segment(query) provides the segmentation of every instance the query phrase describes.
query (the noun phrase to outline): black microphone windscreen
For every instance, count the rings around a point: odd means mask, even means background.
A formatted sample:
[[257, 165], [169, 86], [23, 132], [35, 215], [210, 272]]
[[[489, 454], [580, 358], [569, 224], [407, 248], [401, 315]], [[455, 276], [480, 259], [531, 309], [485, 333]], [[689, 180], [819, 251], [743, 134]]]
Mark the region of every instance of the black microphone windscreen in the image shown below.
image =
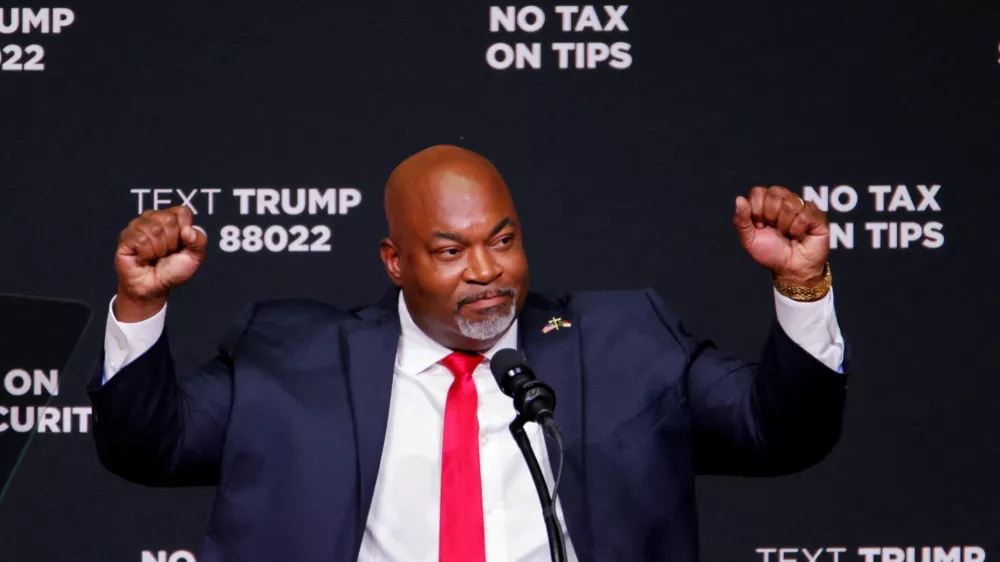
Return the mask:
[[496, 379], [499, 380], [507, 374], [512, 369], [521, 366], [527, 366], [527, 361], [525, 356], [521, 351], [513, 349], [503, 349], [494, 354], [490, 361], [490, 369]]

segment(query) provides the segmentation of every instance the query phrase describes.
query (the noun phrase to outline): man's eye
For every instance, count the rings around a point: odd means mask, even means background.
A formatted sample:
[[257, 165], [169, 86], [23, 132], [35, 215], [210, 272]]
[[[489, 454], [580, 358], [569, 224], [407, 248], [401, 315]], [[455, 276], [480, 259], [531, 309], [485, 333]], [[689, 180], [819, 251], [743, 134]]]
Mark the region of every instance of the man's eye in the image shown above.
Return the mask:
[[454, 257], [459, 255], [460, 251], [456, 248], [446, 248], [437, 252], [440, 253], [439, 254], [446, 257]]
[[511, 244], [513, 239], [513, 238], [512, 234], [511, 236], [506, 236], [502, 238], [497, 241], [497, 244], [503, 246], [507, 246]]

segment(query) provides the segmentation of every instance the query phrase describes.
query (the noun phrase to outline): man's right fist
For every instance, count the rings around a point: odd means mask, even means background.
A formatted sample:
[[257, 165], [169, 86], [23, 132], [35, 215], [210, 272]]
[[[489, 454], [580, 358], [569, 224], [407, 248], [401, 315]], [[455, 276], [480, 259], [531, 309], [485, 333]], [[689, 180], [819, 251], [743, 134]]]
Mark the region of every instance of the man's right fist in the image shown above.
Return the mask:
[[186, 206], [177, 206], [165, 210], [147, 211], [132, 221], [120, 235], [115, 258], [115, 265], [119, 283], [114, 313], [118, 320], [124, 322], [137, 322], [155, 315], [165, 304], [169, 291], [190, 279], [204, 260], [207, 238], [201, 230], [194, 228], [192, 211]]

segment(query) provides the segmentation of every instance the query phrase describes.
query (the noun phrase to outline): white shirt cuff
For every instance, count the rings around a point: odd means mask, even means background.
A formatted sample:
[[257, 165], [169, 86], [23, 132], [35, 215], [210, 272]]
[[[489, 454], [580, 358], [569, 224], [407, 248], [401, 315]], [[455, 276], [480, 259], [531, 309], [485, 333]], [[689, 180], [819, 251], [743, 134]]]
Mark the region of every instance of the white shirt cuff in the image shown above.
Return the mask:
[[834, 371], [843, 373], [843, 367], [845, 343], [838, 324], [834, 308], [833, 288], [822, 298], [813, 302], [801, 302], [790, 299], [774, 290], [776, 314], [778, 322], [790, 339], [815, 358]]
[[126, 323], [120, 322], [114, 317], [113, 306], [116, 298], [112, 298], [109, 308], [107, 320], [104, 346], [105, 356], [102, 384], [104, 384], [123, 368], [147, 351], [154, 345], [161, 335], [165, 327], [166, 305], [152, 317], [136, 323]]

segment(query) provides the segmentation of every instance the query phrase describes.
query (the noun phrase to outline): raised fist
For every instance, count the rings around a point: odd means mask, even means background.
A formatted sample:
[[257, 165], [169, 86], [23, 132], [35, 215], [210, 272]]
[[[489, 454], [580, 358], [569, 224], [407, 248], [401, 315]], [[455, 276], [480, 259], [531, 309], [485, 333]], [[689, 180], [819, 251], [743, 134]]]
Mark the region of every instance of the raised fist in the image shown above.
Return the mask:
[[150, 317], [162, 308], [171, 289], [187, 282], [205, 259], [207, 238], [201, 230], [194, 228], [192, 211], [184, 206], [176, 206], [165, 210], [147, 211], [130, 222], [120, 235], [115, 257], [115, 265], [119, 283], [114, 313], [117, 319], [123, 322], [137, 322]]
[[814, 203], [807, 203], [794, 193], [784, 187], [774, 186], [769, 188], [753, 187], [748, 198], [740, 196], [736, 200], [733, 222], [737, 229], [743, 248], [759, 263], [771, 271], [776, 278], [785, 283], [801, 286], [812, 286], [821, 282], [830, 247], [830, 235], [826, 216]]

